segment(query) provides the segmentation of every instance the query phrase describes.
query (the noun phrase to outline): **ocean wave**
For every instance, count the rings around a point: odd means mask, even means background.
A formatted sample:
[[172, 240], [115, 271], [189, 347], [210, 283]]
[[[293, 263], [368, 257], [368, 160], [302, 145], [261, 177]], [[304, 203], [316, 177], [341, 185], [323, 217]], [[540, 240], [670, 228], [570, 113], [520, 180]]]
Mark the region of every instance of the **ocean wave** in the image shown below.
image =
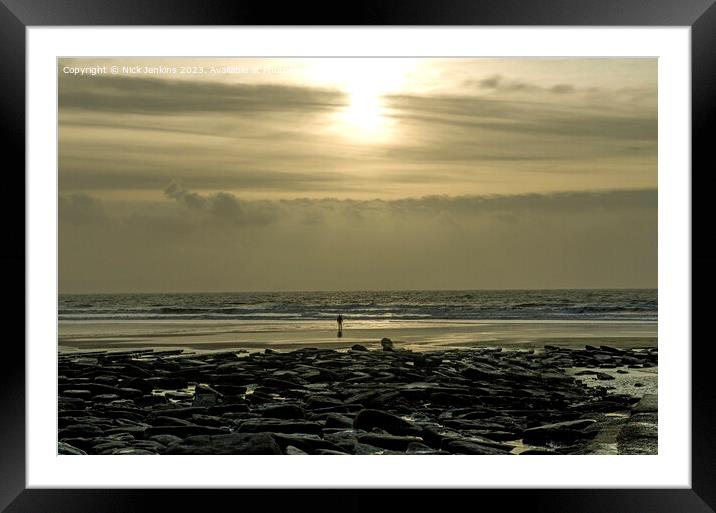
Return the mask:
[[591, 320], [656, 320], [658, 311], [657, 290], [551, 290], [547, 291], [408, 291], [382, 292], [322, 292], [207, 294], [157, 294], [60, 296], [58, 310], [59, 320], [191, 319], [248, 320], [268, 319], [283, 320], [294, 319], [328, 321], [340, 313], [345, 317], [362, 320], [415, 320], [426, 319], [495, 320], [505, 319], [546, 320], [580, 319]]

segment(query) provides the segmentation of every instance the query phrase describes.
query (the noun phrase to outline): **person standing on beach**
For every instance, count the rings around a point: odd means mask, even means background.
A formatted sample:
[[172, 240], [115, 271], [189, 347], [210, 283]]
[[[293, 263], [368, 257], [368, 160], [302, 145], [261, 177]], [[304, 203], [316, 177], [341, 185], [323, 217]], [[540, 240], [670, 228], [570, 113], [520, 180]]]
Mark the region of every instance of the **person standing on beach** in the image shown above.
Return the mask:
[[343, 324], [343, 318], [341, 314], [339, 314], [336, 320], [337, 320], [338, 328], [338, 337], [340, 337], [342, 336]]

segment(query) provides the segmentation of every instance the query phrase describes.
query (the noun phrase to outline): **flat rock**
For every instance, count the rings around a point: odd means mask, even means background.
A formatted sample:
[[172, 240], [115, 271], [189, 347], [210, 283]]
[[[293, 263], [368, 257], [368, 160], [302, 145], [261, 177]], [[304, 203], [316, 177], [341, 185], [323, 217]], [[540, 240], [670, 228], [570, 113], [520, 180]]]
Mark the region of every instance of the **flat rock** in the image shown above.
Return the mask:
[[350, 453], [345, 452], [338, 450], [323, 449], [319, 449], [314, 453], [317, 455], [349, 455]]
[[188, 420], [167, 416], [158, 416], [151, 419], [151, 424], [157, 426], [192, 426], [196, 424]]
[[353, 423], [354, 428], [368, 431], [376, 427], [384, 430], [393, 435], [415, 435], [420, 433], [421, 428], [413, 423], [397, 416], [383, 411], [370, 409], [365, 409], [358, 412]]
[[228, 432], [226, 429], [208, 426], [190, 425], [159, 425], [147, 428], [144, 432], [145, 436], [150, 437], [154, 435], [165, 434], [173, 435], [182, 438], [200, 435], [214, 435], [223, 434]]
[[387, 449], [374, 446], [368, 444], [360, 443], [356, 443], [353, 448], [353, 454], [360, 455], [390, 455], [388, 454], [399, 455], [404, 453], [398, 451], [394, 451]]
[[105, 430], [105, 435], [130, 435], [134, 437], [143, 437], [147, 427], [143, 426], [136, 426], [127, 425], [118, 427]]
[[336, 398], [325, 395], [310, 395], [305, 400], [305, 404], [307, 409], [315, 410], [320, 409], [334, 407], [338, 407], [343, 406], [343, 401]]
[[159, 453], [150, 450], [138, 448], [130, 447], [124, 448], [119, 448], [112, 450], [111, 454], [114, 455], [155, 455]]
[[160, 434], [158, 435], [153, 435], [148, 437], [149, 440], [155, 441], [165, 446], [170, 446], [170, 445], [179, 443], [183, 440], [181, 438], [174, 435], [164, 434]]
[[317, 435], [311, 434], [297, 434], [271, 433], [279, 447], [284, 450], [289, 446], [293, 446], [300, 449], [308, 454], [315, 454], [319, 449], [332, 450], [340, 450], [340, 447], [332, 442], [321, 438]]
[[598, 380], [607, 381], [614, 380], [617, 378], [607, 373], [603, 373], [599, 372], [595, 374], [595, 376]]
[[161, 395], [145, 395], [134, 399], [135, 404], [142, 407], [149, 407], [158, 405], [163, 404], [168, 404], [170, 400], [166, 397]]
[[413, 436], [400, 436], [385, 434], [368, 433], [358, 437], [358, 442], [381, 448], [403, 452], [405, 452], [411, 443], [422, 442], [421, 438]]
[[580, 438], [594, 436], [595, 433], [587, 430], [596, 427], [597, 421], [593, 419], [581, 419], [544, 425], [527, 429], [523, 432], [523, 441], [526, 443], [540, 443], [549, 441], [560, 442], [570, 442]]
[[294, 382], [283, 379], [271, 378], [267, 378], [261, 381], [262, 386], [273, 389], [279, 389], [279, 390], [295, 388], [301, 388], [302, 385]]
[[245, 455], [252, 454], [259, 455], [282, 454], [281, 449], [271, 435], [267, 433], [234, 433], [230, 434], [207, 436], [192, 436], [177, 444], [173, 444], [167, 448], [165, 454], [178, 454], [182, 455], [195, 454], [204, 454], [213, 455], [230, 454]]
[[441, 449], [450, 453], [455, 454], [487, 455], [500, 455], [509, 454], [509, 452], [494, 447], [473, 442], [455, 439], [446, 439], [443, 443]]
[[120, 398], [120, 396], [116, 394], [100, 394], [100, 395], [93, 396], [92, 401], [97, 402], [107, 403], [121, 399]]
[[353, 419], [345, 415], [337, 413], [328, 413], [325, 418], [325, 428], [351, 428], [353, 425]]
[[86, 455], [87, 453], [83, 450], [64, 442], [58, 442], [58, 455]]
[[[624, 430], [619, 446], [639, 454], [656, 453], [656, 400], [648, 398], [635, 407], [636, 399], [599, 383], [620, 376], [624, 368], [656, 366], [659, 352], [648, 349], [617, 349], [606, 346], [581, 349], [557, 346], [534, 350], [499, 351], [491, 348], [449, 349], [418, 353], [396, 349], [390, 342], [388, 351], [368, 351], [359, 344], [349, 351], [314, 348], [254, 353], [239, 358], [235, 351], [189, 354], [145, 350], [89, 352], [58, 356], [58, 425], [61, 442], [91, 454], [123, 450], [161, 453], [191, 437], [260, 434], [269, 435], [283, 453], [296, 450], [309, 454], [482, 454], [490, 450], [519, 453], [512, 440], [535, 440], [533, 452], [558, 443], [561, 454], [586, 454], [599, 427], [591, 419], [613, 418], [604, 414], [631, 412], [630, 426]], [[580, 380], [565, 369], [571, 368], [588, 379]]]
[[636, 413], [656, 413], [658, 410], [658, 398], [656, 394], [647, 394], [634, 406], [633, 411]]
[[72, 424], [60, 430], [58, 436], [59, 440], [70, 438], [83, 438], [100, 436], [103, 434], [103, 430], [94, 424]]
[[442, 451], [438, 451], [420, 442], [415, 441], [410, 443], [409, 443], [406, 449], [406, 454], [438, 454]]
[[240, 422], [238, 426], [237, 431], [241, 433], [257, 433], [261, 432], [282, 433], [298, 433], [321, 434], [322, 430], [321, 424], [315, 422], [297, 421], [270, 419], [248, 419]]
[[88, 390], [76, 389], [69, 389], [64, 391], [60, 394], [65, 398], [77, 398], [85, 400], [90, 399], [93, 393]]
[[257, 413], [264, 417], [282, 419], [304, 419], [306, 415], [304, 410], [300, 406], [293, 404], [285, 404], [283, 405], [271, 405], [254, 410]]

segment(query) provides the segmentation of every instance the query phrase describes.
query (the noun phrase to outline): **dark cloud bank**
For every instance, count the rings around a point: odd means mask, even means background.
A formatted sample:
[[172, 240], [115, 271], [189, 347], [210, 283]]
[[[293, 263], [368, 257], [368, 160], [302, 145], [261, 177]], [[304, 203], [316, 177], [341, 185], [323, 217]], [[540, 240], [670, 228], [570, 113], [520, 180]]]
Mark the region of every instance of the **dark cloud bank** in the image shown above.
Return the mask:
[[457, 288], [656, 287], [657, 273], [657, 190], [634, 190], [505, 196], [424, 197], [385, 201], [314, 199], [244, 201], [230, 193], [199, 194], [173, 182], [165, 190], [166, 202], [139, 204], [104, 203], [85, 195], [62, 196], [60, 200], [60, 292], [125, 291], [274, 290]]
[[327, 89], [267, 84], [228, 84], [217, 82], [201, 82], [120, 76], [98, 76], [91, 79], [70, 75], [60, 74], [59, 103], [65, 109], [74, 109], [125, 113], [156, 114], [209, 112], [251, 112], [284, 110], [311, 111], [334, 108], [345, 104], [345, 95], [341, 92]]

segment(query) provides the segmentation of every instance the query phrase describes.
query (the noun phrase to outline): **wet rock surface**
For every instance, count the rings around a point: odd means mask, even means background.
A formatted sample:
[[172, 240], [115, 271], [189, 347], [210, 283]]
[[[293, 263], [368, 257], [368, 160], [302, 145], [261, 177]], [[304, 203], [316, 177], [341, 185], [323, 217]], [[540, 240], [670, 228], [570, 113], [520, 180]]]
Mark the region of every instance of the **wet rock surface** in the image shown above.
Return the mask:
[[306, 348], [292, 351], [185, 353], [181, 350], [148, 350], [59, 354], [58, 453], [65, 455], [100, 454], [282, 454], [300, 455], [383, 454], [589, 454], [609, 432], [620, 454], [656, 453], [657, 401], [613, 392], [607, 372], [624, 374], [658, 365], [657, 349], [619, 349], [605, 346], [576, 349], [546, 345], [544, 350], [503, 350], [499, 348], [476, 348], [415, 353], [395, 347], [392, 342], [372, 351], [360, 345], [346, 350]]

